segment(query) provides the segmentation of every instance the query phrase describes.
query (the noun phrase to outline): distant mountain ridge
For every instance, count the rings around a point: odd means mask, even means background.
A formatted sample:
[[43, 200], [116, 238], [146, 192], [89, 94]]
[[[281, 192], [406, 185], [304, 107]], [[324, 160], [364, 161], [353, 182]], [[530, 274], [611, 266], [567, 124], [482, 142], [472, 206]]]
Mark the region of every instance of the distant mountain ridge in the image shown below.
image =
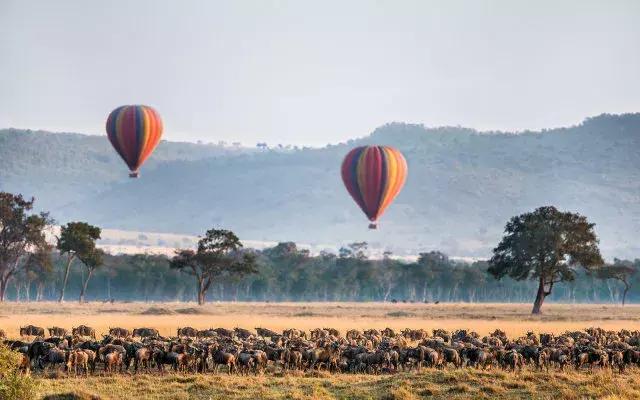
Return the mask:
[[[456, 256], [487, 256], [500, 237], [505, 223], [513, 215], [552, 203], [562, 209], [581, 212], [594, 222], [606, 257], [640, 257], [640, 245], [637, 241], [640, 225], [640, 114], [608, 115], [604, 114], [572, 127], [517, 133], [494, 132], [486, 133], [459, 127], [427, 128], [416, 124], [391, 123], [378, 128], [370, 136], [323, 148], [285, 151], [244, 149], [186, 143], [163, 142], [142, 171], [140, 180], [128, 180], [125, 168], [104, 137], [0, 129], [0, 189], [36, 196], [39, 206], [50, 211], [59, 222], [80, 218], [108, 228], [198, 234], [215, 225], [235, 230], [242, 238], [266, 241], [290, 240], [311, 243], [344, 243], [360, 239], [403, 255], [436, 248]], [[406, 187], [383, 217], [378, 231], [367, 231], [367, 221], [343, 188], [339, 172], [341, 159], [352, 146], [375, 143], [396, 146], [404, 153], [410, 167]]]

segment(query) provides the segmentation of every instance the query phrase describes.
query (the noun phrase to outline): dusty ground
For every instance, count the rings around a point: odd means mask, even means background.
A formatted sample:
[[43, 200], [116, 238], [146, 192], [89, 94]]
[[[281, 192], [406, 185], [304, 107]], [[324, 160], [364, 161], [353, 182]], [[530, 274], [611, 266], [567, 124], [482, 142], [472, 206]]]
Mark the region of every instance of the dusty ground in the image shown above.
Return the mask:
[[473, 329], [482, 335], [499, 328], [506, 331], [508, 335], [521, 335], [530, 330], [537, 332], [560, 332], [570, 329], [580, 329], [590, 326], [598, 326], [608, 329], [640, 329], [640, 305], [630, 305], [623, 307], [616, 305], [575, 305], [545, 304], [543, 316], [530, 316], [530, 304], [440, 304], [342, 303], [213, 303], [201, 307], [191, 303], [120, 303], [110, 304], [96, 303], [80, 304], [72, 302], [62, 304], [54, 303], [9, 303], [0, 304], [0, 327], [11, 336], [17, 336], [20, 325], [32, 324], [45, 327], [58, 326], [69, 328], [82, 324], [94, 327], [100, 333], [106, 333], [109, 327], [118, 326], [127, 328], [140, 327], [155, 327], [164, 335], [174, 335], [177, 327], [192, 326], [199, 329], [214, 327], [232, 328], [236, 326], [251, 329], [259, 326], [277, 330], [292, 327], [307, 329], [319, 327], [333, 327], [344, 332], [351, 328], [416, 328]]

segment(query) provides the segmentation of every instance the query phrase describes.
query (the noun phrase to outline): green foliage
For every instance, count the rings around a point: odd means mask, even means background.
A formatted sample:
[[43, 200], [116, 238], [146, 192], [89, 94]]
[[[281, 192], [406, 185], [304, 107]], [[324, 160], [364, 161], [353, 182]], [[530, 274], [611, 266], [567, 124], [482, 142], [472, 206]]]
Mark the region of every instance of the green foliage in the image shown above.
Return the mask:
[[47, 213], [32, 213], [34, 199], [27, 200], [21, 195], [16, 195], [5, 192], [0, 192], [0, 301], [4, 300], [7, 284], [18, 272], [19, 261], [25, 256], [30, 248], [41, 248], [47, 246], [44, 231], [52, 222]]
[[23, 355], [13, 351], [4, 345], [0, 343], [0, 399], [7, 400], [31, 400], [36, 398], [37, 390], [36, 382], [31, 378], [21, 374], [18, 367]]
[[242, 245], [239, 239], [232, 231], [226, 230], [210, 229], [198, 243], [197, 251], [189, 250], [178, 250], [170, 263], [171, 268], [185, 271], [190, 274], [195, 276], [198, 284], [198, 303], [203, 305], [207, 292], [214, 281], [222, 278], [237, 279], [245, 275], [257, 272], [255, 255], [249, 252], [241, 252]]
[[539, 287], [534, 308], [534, 313], [538, 312], [544, 298], [550, 294], [555, 283], [575, 280], [575, 267], [579, 266], [588, 270], [594, 268], [601, 267], [604, 263], [598, 247], [598, 240], [594, 231], [594, 224], [588, 222], [585, 216], [568, 212], [562, 212], [551, 206], [539, 208], [532, 212], [513, 217], [506, 225], [505, 235], [493, 252], [488, 272], [498, 279], [507, 275], [516, 280], [523, 280], [530, 277], [539, 280]]
[[600, 268], [595, 271], [596, 275], [599, 279], [613, 279], [618, 280], [623, 282], [627, 282], [638, 270], [632, 262], [616, 259], [613, 264], [609, 264], [604, 266]]
[[[441, 252], [426, 252], [416, 262], [393, 259], [368, 259], [360, 263], [338, 265], [339, 257], [329, 252], [313, 255], [289, 241], [261, 251], [243, 250], [242, 253], [254, 254], [257, 273], [240, 276], [220, 275], [206, 296], [212, 300], [283, 301], [382, 301], [389, 290], [387, 300], [459, 302], [532, 302], [538, 283], [531, 280], [516, 281], [507, 276], [497, 281], [487, 273], [488, 264], [484, 261], [466, 262], [449, 258]], [[193, 276], [171, 267], [167, 256], [142, 254], [134, 255], [112, 255], [106, 254], [103, 268], [97, 269], [89, 284], [87, 295], [92, 302], [113, 299], [120, 301], [197, 301], [197, 283]], [[621, 302], [624, 286], [619, 280], [610, 279], [603, 281], [595, 273], [589, 274], [583, 269], [576, 269], [574, 280], [555, 284], [550, 300], [568, 303], [579, 302]], [[42, 300], [53, 300], [62, 283], [61, 273], [66, 265], [66, 257], [53, 253], [55, 273], [42, 282]], [[77, 296], [82, 287], [83, 275], [81, 269], [73, 269], [70, 274], [68, 288], [69, 296]], [[628, 301], [640, 303], [640, 273], [629, 276]], [[633, 261], [617, 261], [639, 269], [640, 265], [640, 259]], [[14, 300], [16, 295], [15, 285], [9, 285], [8, 298]], [[13, 282], [22, 286], [28, 284], [21, 274]], [[20, 299], [26, 301], [26, 291], [22, 288]], [[40, 284], [35, 281], [30, 285]]]
[[62, 253], [70, 253], [84, 257], [90, 257], [91, 253], [95, 252], [96, 240], [100, 239], [101, 233], [101, 229], [85, 222], [70, 222], [61, 228], [60, 237], [58, 238], [57, 249]]
[[514, 279], [541, 278], [546, 284], [574, 279], [575, 275], [574, 267], [578, 265], [588, 269], [604, 265], [598, 246], [598, 240], [594, 231], [594, 224], [588, 222], [586, 217], [574, 213], [558, 211], [554, 206], [539, 207], [533, 212], [514, 217], [506, 225], [504, 238], [493, 251], [488, 272], [498, 279], [508, 275]]

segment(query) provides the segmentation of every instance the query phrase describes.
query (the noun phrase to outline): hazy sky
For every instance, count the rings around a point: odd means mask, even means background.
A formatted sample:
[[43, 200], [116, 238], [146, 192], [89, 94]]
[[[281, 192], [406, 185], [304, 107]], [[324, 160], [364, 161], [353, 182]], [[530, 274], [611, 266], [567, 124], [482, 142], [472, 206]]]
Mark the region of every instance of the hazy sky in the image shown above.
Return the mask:
[[419, 122], [428, 126], [451, 125], [508, 130], [569, 125], [596, 114], [640, 111], [640, 1], [540, 1], [477, 1], [373, 1], [326, 0], [304, 1], [196, 1], [0, 0], [0, 126], [104, 134], [104, 119], [119, 104], [143, 103], [156, 107], [165, 121], [165, 138], [172, 140], [239, 141], [251, 146], [258, 142], [322, 145], [364, 135], [387, 121]]

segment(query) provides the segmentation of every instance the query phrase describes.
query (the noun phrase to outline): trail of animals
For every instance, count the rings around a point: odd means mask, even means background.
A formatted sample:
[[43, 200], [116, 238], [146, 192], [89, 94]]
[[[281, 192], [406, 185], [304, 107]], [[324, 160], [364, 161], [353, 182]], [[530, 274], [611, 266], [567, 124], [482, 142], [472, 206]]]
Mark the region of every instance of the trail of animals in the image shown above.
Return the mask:
[[46, 329], [29, 325], [20, 329], [21, 340], [11, 340], [0, 330], [6, 346], [22, 354], [20, 369], [23, 373], [49, 376], [53, 373], [71, 376], [153, 373], [201, 373], [260, 374], [280, 372], [325, 370], [333, 373], [390, 374], [427, 368], [471, 368], [482, 369], [499, 368], [516, 372], [526, 367], [541, 370], [573, 368], [577, 370], [610, 369], [622, 373], [630, 366], [640, 365], [640, 331], [608, 331], [596, 327], [555, 335], [546, 333], [536, 334], [530, 332], [525, 336], [510, 339], [499, 328], [484, 338], [472, 331], [458, 330], [451, 332], [438, 328], [429, 333], [423, 329], [405, 329], [399, 332], [390, 329], [348, 330], [345, 335], [333, 328], [319, 328], [308, 331], [289, 329], [279, 332], [257, 327], [255, 331], [239, 328], [231, 330], [223, 328], [200, 330], [189, 327], [178, 328], [174, 337], [163, 337], [154, 328], [110, 328], [107, 334], [98, 339], [95, 329], [84, 325], [73, 327], [70, 332], [66, 328], [52, 327]]

